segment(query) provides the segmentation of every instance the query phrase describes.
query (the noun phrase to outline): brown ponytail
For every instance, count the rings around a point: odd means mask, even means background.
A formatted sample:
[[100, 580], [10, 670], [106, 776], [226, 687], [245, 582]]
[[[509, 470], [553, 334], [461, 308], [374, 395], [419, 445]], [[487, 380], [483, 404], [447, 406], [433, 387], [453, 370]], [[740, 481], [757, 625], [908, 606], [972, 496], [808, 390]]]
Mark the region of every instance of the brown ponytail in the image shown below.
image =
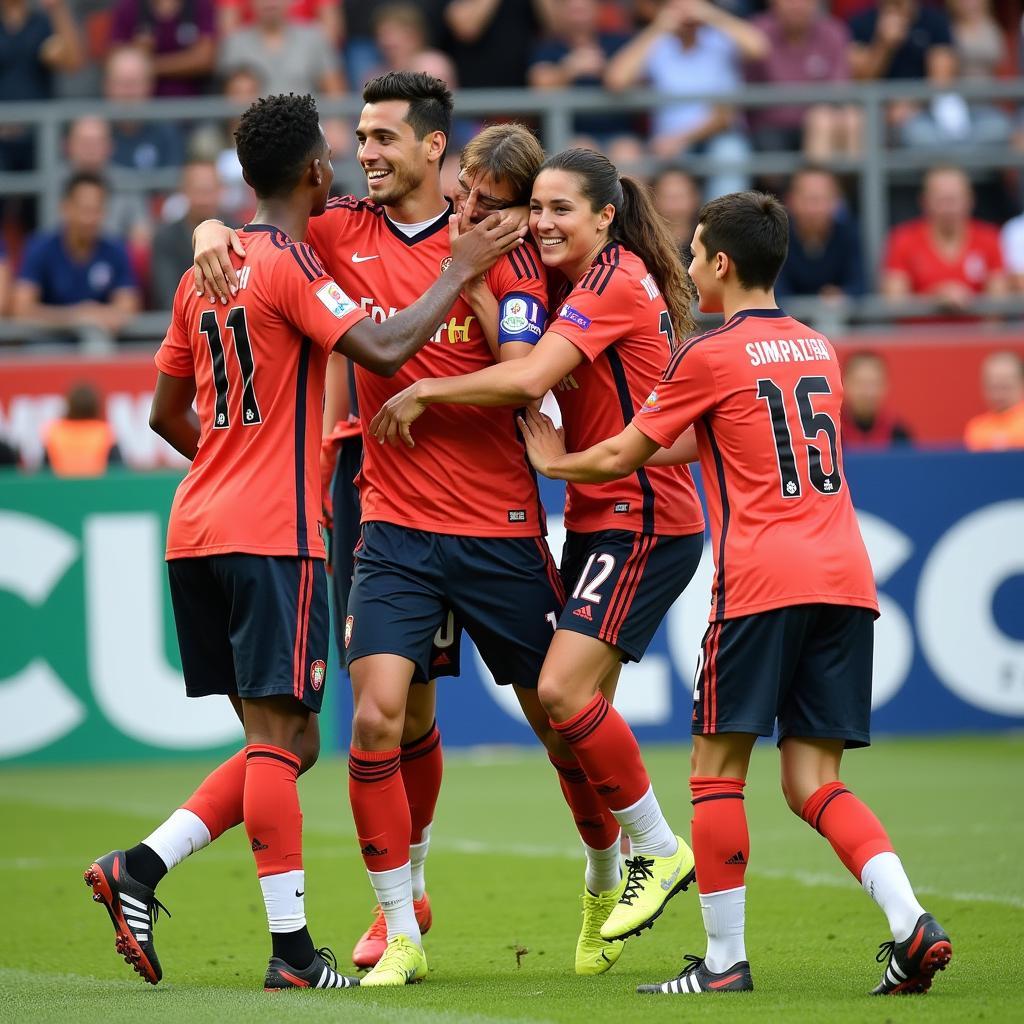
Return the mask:
[[665, 221], [655, 208], [647, 187], [632, 177], [619, 177], [617, 170], [607, 158], [593, 150], [577, 148], [566, 150], [547, 159], [541, 168], [563, 170], [576, 176], [582, 193], [595, 213], [610, 204], [616, 209], [609, 231], [610, 238], [622, 244], [641, 259], [653, 276], [665, 300], [677, 342], [696, 329], [691, 306], [694, 297], [690, 280]]

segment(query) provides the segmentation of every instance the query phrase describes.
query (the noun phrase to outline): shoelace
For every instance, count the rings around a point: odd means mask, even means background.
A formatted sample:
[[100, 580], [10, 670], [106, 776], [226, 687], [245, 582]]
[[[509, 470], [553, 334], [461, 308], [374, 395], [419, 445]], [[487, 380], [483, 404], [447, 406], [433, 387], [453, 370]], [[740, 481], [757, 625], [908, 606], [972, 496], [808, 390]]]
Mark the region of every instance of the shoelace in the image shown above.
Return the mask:
[[330, 947], [321, 947], [315, 951], [330, 967], [335, 973], [338, 973], [337, 960], [335, 955]]
[[154, 925], [162, 909], [167, 918], [171, 918], [171, 912], [158, 900], [154, 893], [151, 897], [149, 903], [149, 909], [151, 921]]
[[684, 962], [683, 968], [676, 978], [681, 978], [695, 971], [704, 965], [705, 958], [690, 954], [685, 954], [683, 958]]
[[654, 878], [653, 868], [655, 860], [638, 855], [637, 857], [625, 860], [625, 865], [627, 869], [627, 881], [623, 893], [618, 902], [632, 907], [632, 901], [643, 891], [645, 880]]
[[894, 955], [895, 945], [895, 940], [890, 940], [880, 944], [878, 953], [875, 960], [880, 963], [884, 962]]
[[375, 939], [386, 938], [387, 934], [387, 925], [386, 920], [379, 906], [376, 909], [376, 916], [373, 923], [366, 934], [368, 938]]

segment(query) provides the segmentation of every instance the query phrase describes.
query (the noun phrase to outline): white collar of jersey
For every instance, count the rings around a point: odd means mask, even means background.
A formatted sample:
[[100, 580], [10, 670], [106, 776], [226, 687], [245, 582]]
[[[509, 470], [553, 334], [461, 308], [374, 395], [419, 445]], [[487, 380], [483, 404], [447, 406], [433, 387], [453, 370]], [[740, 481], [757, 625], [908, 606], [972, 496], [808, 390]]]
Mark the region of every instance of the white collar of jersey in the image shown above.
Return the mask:
[[409, 238], [414, 237], [434, 225], [443, 218], [447, 219], [450, 213], [450, 208], [446, 208], [441, 214], [423, 221], [415, 223], [403, 223], [395, 221], [385, 210], [385, 216], [393, 227]]

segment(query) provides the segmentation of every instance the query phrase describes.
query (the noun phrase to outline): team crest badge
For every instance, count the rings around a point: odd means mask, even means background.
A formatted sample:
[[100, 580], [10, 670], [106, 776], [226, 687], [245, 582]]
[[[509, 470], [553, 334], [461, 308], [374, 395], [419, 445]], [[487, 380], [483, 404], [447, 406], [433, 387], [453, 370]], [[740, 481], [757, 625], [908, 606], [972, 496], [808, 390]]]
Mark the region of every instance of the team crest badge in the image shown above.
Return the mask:
[[448, 269], [452, 262], [453, 257], [449, 256], [440, 261], [440, 270], [442, 273]]
[[354, 617], [350, 615], [346, 618], [344, 634], [344, 643], [346, 650], [349, 646], [351, 641], [353, 628]]
[[326, 663], [322, 660], [317, 660], [312, 663], [310, 670], [310, 680], [314, 691], [320, 691], [324, 682], [326, 670]]

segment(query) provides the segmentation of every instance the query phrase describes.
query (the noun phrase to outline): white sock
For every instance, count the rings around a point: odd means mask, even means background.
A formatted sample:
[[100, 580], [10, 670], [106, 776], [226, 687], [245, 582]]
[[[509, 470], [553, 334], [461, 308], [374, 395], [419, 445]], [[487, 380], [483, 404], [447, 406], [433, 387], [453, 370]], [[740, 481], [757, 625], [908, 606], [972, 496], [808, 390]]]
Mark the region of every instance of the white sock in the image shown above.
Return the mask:
[[917, 900], [899, 857], [893, 852], [883, 852], [869, 859], [862, 870], [861, 879], [862, 887], [880, 907], [886, 915], [894, 940], [900, 943], [909, 937], [919, 917], [925, 912]]
[[633, 805], [622, 810], [612, 811], [613, 815], [629, 838], [632, 855], [643, 854], [650, 856], [672, 856], [678, 849], [678, 841], [662, 812], [652, 787], [650, 787], [644, 796]]
[[618, 885], [622, 875], [620, 864], [620, 844], [618, 838], [613, 845], [606, 849], [594, 849], [583, 843], [586, 856], [585, 886], [590, 893], [595, 895], [615, 889]]
[[259, 879], [267, 912], [270, 933], [291, 933], [306, 926], [306, 919], [304, 911], [304, 894], [305, 886], [303, 870], [295, 870], [277, 874], [264, 876]]
[[417, 900], [421, 899], [425, 892], [426, 887], [425, 880], [425, 864], [429, 849], [430, 841], [430, 834], [432, 825], [427, 825], [422, 831], [420, 843], [410, 844], [410, 857], [412, 890], [413, 898]]
[[699, 897], [708, 943], [706, 957], [707, 968], [714, 973], [723, 973], [737, 963], [747, 959], [744, 937], [745, 921], [745, 885], [737, 888], [708, 894], [699, 893]]
[[420, 930], [414, 913], [410, 863], [407, 862], [399, 868], [378, 872], [367, 871], [368, 876], [386, 920], [389, 939], [399, 934], [404, 935], [417, 944], [422, 945]]
[[192, 812], [184, 808], [179, 808], [164, 822], [155, 829], [142, 843], [154, 851], [164, 863], [169, 871], [187, 857], [208, 845], [211, 841], [209, 830], [203, 821]]

